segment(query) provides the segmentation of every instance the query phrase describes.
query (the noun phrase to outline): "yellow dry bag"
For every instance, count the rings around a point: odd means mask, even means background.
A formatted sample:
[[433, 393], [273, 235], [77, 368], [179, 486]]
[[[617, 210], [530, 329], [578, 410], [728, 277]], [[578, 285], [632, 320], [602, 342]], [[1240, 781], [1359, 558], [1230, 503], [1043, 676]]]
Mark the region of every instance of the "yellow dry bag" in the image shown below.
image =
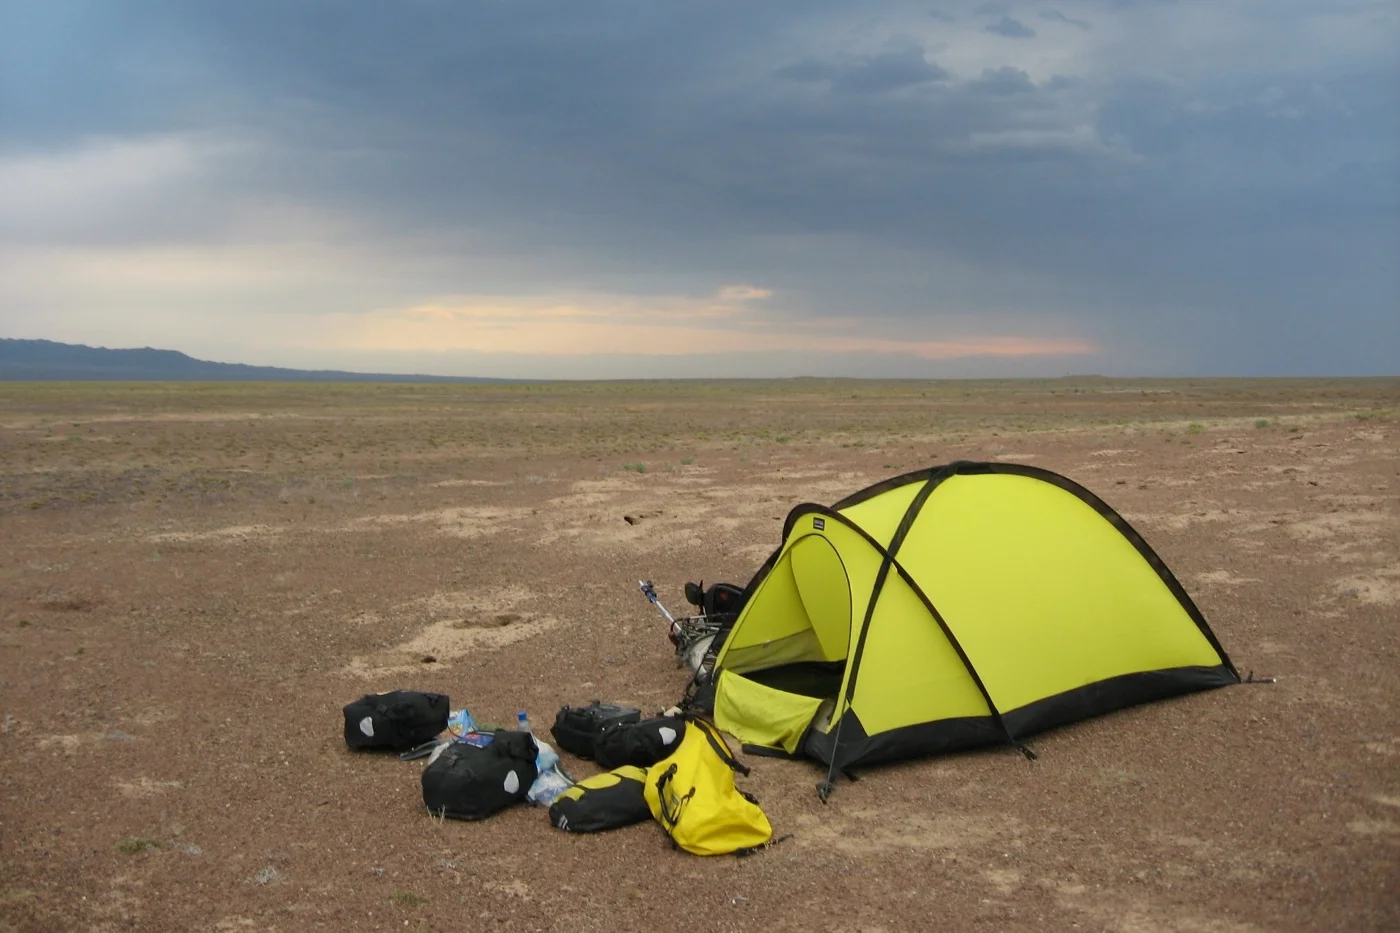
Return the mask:
[[772, 825], [755, 800], [737, 789], [734, 778], [735, 772], [748, 775], [749, 769], [734, 759], [723, 739], [711, 723], [699, 719], [690, 719], [682, 741], [673, 753], [648, 769], [645, 790], [645, 797], [651, 813], [679, 848], [697, 855], [744, 854], [768, 843], [772, 836]]

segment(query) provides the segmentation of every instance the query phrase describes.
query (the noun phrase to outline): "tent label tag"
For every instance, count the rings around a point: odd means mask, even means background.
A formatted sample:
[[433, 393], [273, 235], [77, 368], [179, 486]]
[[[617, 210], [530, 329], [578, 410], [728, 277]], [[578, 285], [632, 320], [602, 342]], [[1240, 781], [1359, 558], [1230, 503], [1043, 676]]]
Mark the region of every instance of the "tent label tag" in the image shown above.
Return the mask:
[[813, 517], [813, 526], [814, 530], [821, 531], [825, 529], [825, 522], [824, 518], [818, 517]]

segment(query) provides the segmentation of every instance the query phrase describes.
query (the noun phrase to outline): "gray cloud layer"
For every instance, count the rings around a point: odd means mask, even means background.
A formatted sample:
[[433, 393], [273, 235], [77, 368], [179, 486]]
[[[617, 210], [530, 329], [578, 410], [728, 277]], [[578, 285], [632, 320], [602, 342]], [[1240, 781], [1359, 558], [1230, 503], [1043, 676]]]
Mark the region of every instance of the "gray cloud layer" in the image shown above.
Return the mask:
[[[1, 181], [0, 250], [248, 245], [274, 205], [290, 231], [309, 224], [358, 258], [354, 286], [295, 286], [286, 303], [363, 310], [453, 293], [559, 291], [704, 294], [741, 281], [775, 290], [771, 314], [797, 321], [861, 314], [926, 334], [947, 327], [1092, 338], [1109, 348], [1098, 369], [1149, 372], [1394, 372], [1400, 355], [1398, 15], [1393, 4], [1365, 0], [1061, 3], [1049, 11], [1028, 3], [863, 4], [722, 2], [676, 7], [645, 2], [343, 2], [148, 2], [8, 5], [0, 23], [0, 159], [36, 166], [96, 146], [178, 139], [189, 149], [143, 151], [121, 196], [73, 198], [69, 209], [41, 209]], [[48, 296], [36, 285], [16, 300], [0, 296], [0, 324], [14, 331]], [[237, 303], [210, 301], [211, 314], [238, 315]]]

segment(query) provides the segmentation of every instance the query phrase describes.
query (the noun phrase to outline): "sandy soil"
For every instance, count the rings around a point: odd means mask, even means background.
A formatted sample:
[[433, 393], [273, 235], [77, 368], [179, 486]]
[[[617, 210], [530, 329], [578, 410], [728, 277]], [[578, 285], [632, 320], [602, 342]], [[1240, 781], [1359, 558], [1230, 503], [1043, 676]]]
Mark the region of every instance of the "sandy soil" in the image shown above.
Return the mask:
[[[1217, 932], [1400, 929], [1400, 381], [1142, 383], [1083, 379], [1026, 383], [898, 384], [831, 382], [526, 387], [0, 386], [0, 930], [1076, 930]], [[675, 610], [686, 579], [744, 581], [775, 544], [785, 512], [799, 501], [829, 501], [891, 474], [956, 458], [1016, 460], [1054, 469], [1087, 485], [1126, 515], [1182, 579], [1241, 670], [1280, 678], [1132, 709], [1035, 737], [1036, 762], [1001, 748], [870, 769], [820, 804], [815, 765], [755, 758], [746, 780], [787, 842], [753, 857], [701, 859], [672, 851], [654, 824], [586, 838], [551, 830], [543, 810], [521, 806], [483, 823], [435, 822], [421, 808], [418, 764], [346, 751], [339, 707], [367, 691], [404, 687], [443, 692], [484, 720], [509, 721], [520, 708], [546, 727], [561, 704], [604, 698], [660, 710], [678, 698], [686, 680], [635, 580], [648, 576]]]

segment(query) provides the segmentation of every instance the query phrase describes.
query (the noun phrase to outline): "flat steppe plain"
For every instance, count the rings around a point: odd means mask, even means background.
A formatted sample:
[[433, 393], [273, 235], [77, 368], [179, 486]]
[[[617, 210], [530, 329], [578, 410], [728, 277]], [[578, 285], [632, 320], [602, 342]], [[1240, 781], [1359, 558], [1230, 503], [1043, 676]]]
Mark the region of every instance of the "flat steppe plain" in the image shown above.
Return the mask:
[[[1025, 382], [790, 381], [451, 386], [0, 384], [0, 930], [650, 930], [1075, 930], [1212, 932], [1400, 930], [1400, 380], [1122, 381], [1087, 377]], [[746, 580], [776, 544], [785, 512], [802, 501], [830, 502], [884, 477], [954, 459], [1020, 461], [1062, 472], [1120, 510], [1175, 571], [1242, 672], [1279, 678], [1130, 709], [1034, 737], [1035, 763], [1004, 747], [867, 769], [821, 805], [815, 764], [756, 758], [741, 785], [759, 798], [785, 842], [744, 860], [675, 853], [653, 823], [590, 837], [553, 831], [542, 809], [520, 806], [481, 823], [435, 822], [420, 805], [419, 764], [345, 750], [340, 706], [366, 692], [402, 687], [442, 692], [483, 720], [508, 723], [523, 708], [543, 730], [561, 705], [602, 697], [659, 711], [679, 698], [686, 680], [635, 581], [649, 577], [674, 611], [686, 580]]]

